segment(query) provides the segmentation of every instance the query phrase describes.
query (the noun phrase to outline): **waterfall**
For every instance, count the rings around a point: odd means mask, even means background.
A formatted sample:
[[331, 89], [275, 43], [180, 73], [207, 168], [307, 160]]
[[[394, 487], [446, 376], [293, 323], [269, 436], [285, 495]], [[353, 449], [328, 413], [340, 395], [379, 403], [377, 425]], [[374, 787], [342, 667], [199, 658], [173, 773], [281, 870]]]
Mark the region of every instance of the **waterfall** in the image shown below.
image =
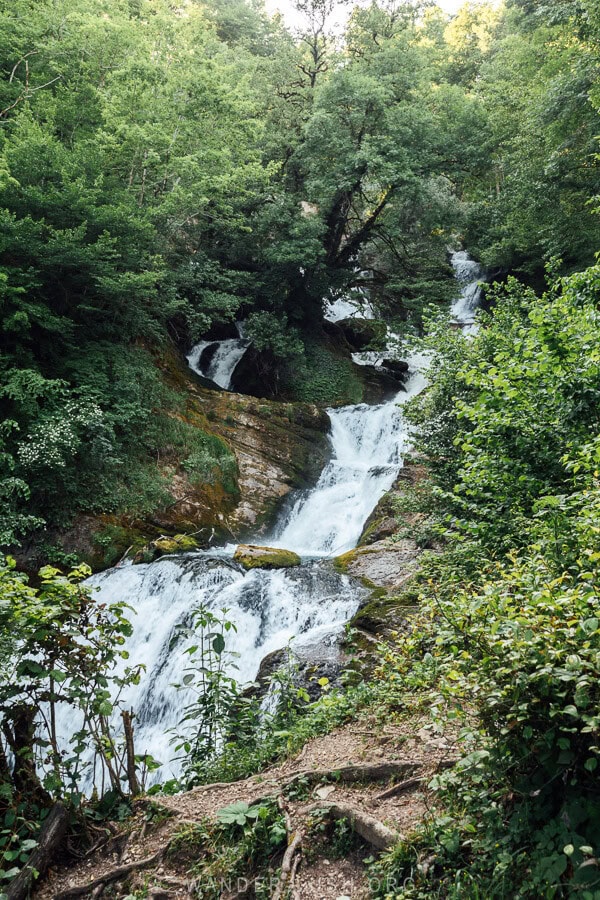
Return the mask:
[[[176, 729], [188, 697], [172, 685], [181, 681], [187, 662], [183, 644], [177, 639], [178, 627], [191, 623], [193, 611], [203, 605], [217, 614], [224, 609], [238, 630], [229, 632], [227, 650], [237, 654], [236, 667], [230, 671], [242, 684], [254, 679], [264, 656], [292, 641], [297, 653], [310, 656], [311, 648], [335, 645], [340, 633], [357, 608], [366, 591], [354, 580], [335, 571], [329, 559], [354, 547], [373, 508], [396, 479], [410, 442], [410, 432], [402, 413], [402, 405], [426, 386], [427, 356], [412, 356], [406, 389], [387, 402], [374, 406], [362, 404], [329, 410], [331, 458], [313, 489], [298, 493], [267, 542], [261, 537], [255, 540], [296, 551], [303, 557], [302, 565], [294, 569], [245, 571], [231, 560], [231, 548], [165, 557], [147, 565], [124, 564], [89, 578], [87, 584], [98, 591], [99, 601], [109, 603], [124, 599], [132, 608], [133, 635], [127, 641], [130, 664], [143, 664], [146, 668], [139, 684], [127, 687], [122, 701], [136, 712], [136, 752], [149, 753], [164, 764], [154, 778], [164, 780], [178, 774], [179, 764], [171, 760], [170, 731]], [[198, 343], [187, 357], [192, 368], [225, 389], [249, 342], [241, 334], [238, 339]], [[461, 294], [451, 308], [456, 323], [471, 329], [481, 294], [479, 283], [483, 274], [481, 267], [460, 250], [451, 256]], [[58, 729], [66, 739], [80, 726], [70, 709], [60, 710]]]
[[243, 337], [242, 325], [237, 324], [239, 338], [231, 338], [219, 341], [202, 341], [194, 346], [187, 357], [190, 368], [199, 375], [213, 381], [216, 385], [225, 390], [229, 390], [234, 370], [250, 345], [250, 341]]
[[[126, 645], [130, 664], [144, 664], [145, 671], [138, 685], [128, 687], [121, 700], [136, 711], [136, 752], [149, 753], [164, 764], [154, 777], [164, 780], [178, 774], [179, 765], [172, 761], [171, 730], [176, 728], [188, 697], [172, 685], [181, 680], [187, 661], [182, 643], [177, 642], [177, 628], [190, 623], [193, 610], [202, 605], [216, 613], [227, 608], [227, 617], [238, 629], [228, 633], [227, 650], [239, 655], [232, 673], [242, 684], [254, 679], [264, 655], [285, 646], [292, 638], [296, 653], [307, 656], [317, 644], [321, 657], [323, 644], [336, 644], [343, 627], [356, 610], [366, 591], [355, 580], [336, 572], [327, 557], [339, 554], [356, 545], [367, 516], [398, 475], [410, 436], [399, 406], [424, 387], [423, 358], [415, 358], [407, 390], [380, 406], [357, 405], [330, 410], [332, 457], [314, 489], [301, 493], [277, 530], [277, 537], [267, 542], [294, 550], [304, 557], [302, 565], [293, 569], [245, 571], [230, 559], [231, 549], [169, 556], [147, 565], [124, 564], [91, 577], [86, 583], [97, 590], [100, 602], [126, 601], [135, 611], [129, 614], [134, 630]], [[80, 726], [71, 710], [60, 711], [59, 731], [70, 736]]]
[[408, 447], [409, 432], [401, 412], [401, 405], [421, 391], [426, 384], [423, 372], [427, 360], [415, 356], [410, 359], [413, 372], [406, 389], [388, 402], [375, 406], [363, 404], [328, 410], [331, 422], [332, 457], [314, 489], [299, 497], [288, 516], [269, 543], [294, 550], [303, 556], [327, 556], [338, 555], [353, 548], [359, 539], [364, 523], [382, 496], [392, 486], [402, 465], [402, 456]]
[[[295, 569], [245, 571], [229, 559], [202, 553], [162, 557], [150, 564], [120, 566], [93, 576], [86, 583], [97, 590], [101, 602], [127, 601], [136, 612], [128, 614], [135, 630], [127, 642], [128, 664], [142, 663], [147, 667], [139, 685], [129, 685], [121, 696], [124, 705], [136, 711], [136, 753], [149, 753], [164, 764], [155, 777], [163, 781], [178, 774], [180, 765], [172, 761], [171, 730], [177, 728], [183, 707], [191, 700], [186, 691], [177, 691], [173, 685], [181, 680], [189, 659], [184, 651], [187, 642], [178, 638], [178, 627], [191, 624], [193, 610], [202, 605], [219, 615], [226, 608], [226, 618], [235, 623], [237, 630], [227, 634], [227, 653], [237, 655], [231, 673], [243, 684], [255, 679], [261, 660], [270, 652], [284, 647], [294, 637], [293, 647], [300, 656], [310, 656], [311, 648], [321, 641], [335, 641], [336, 635], [356, 609], [364, 593], [346, 576], [336, 573], [332, 567], [309, 561]], [[80, 725], [72, 710], [65, 707], [59, 711], [58, 732], [70, 736]]]
[[476, 329], [475, 320], [476, 312], [481, 302], [482, 296], [482, 289], [481, 285], [485, 274], [480, 264], [470, 258], [466, 250], [451, 252], [450, 259], [460, 291], [459, 295], [452, 305], [451, 312], [453, 320], [457, 326], [469, 331]]

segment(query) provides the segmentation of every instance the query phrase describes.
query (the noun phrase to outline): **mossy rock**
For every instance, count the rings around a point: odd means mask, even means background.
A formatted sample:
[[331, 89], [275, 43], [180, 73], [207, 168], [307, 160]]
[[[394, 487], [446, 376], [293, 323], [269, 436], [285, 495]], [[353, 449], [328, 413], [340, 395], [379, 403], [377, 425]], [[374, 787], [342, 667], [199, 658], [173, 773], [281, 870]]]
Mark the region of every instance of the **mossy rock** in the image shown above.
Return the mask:
[[198, 543], [192, 536], [185, 534], [177, 534], [171, 537], [163, 537], [153, 542], [154, 547], [162, 554], [166, 554], [192, 551], [198, 549]]
[[353, 549], [341, 555], [334, 558], [333, 563], [334, 569], [341, 574], [347, 574], [350, 565], [357, 557], [358, 553], [357, 549]]
[[134, 564], [144, 563], [148, 563], [164, 555], [194, 551], [199, 549], [199, 544], [192, 536], [185, 534], [177, 534], [173, 536], [163, 536], [149, 543], [136, 553], [133, 560]]
[[273, 569], [294, 567], [300, 565], [301, 560], [300, 556], [292, 551], [276, 548], [255, 545], [241, 544], [236, 549], [233, 559], [242, 565], [247, 571], [256, 568]]

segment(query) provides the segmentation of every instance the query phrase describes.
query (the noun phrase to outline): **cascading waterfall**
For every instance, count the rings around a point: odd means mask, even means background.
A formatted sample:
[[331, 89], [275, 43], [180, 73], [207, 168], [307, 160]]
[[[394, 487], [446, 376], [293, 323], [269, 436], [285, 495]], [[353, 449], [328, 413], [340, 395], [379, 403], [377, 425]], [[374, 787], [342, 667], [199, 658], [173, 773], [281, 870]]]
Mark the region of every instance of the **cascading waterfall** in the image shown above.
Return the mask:
[[451, 314], [454, 322], [460, 327], [468, 329], [475, 326], [475, 317], [482, 298], [482, 289], [481, 284], [484, 278], [484, 270], [475, 260], [471, 259], [466, 251], [462, 250], [451, 253], [450, 260], [455, 273], [455, 277], [460, 287], [459, 295], [452, 305]]
[[335, 556], [353, 548], [359, 539], [364, 523], [379, 500], [392, 485], [402, 465], [402, 454], [408, 449], [409, 431], [402, 415], [401, 405], [421, 391], [426, 383], [423, 372], [426, 362], [425, 358], [415, 356], [410, 359], [413, 372], [406, 389], [389, 401], [376, 406], [362, 404], [327, 410], [331, 420], [332, 458], [325, 468], [315, 488], [299, 498], [288, 516], [269, 543], [294, 550], [303, 556]]
[[[285, 646], [292, 638], [295, 651], [310, 656], [310, 648], [318, 645], [321, 658], [324, 644], [335, 645], [344, 625], [357, 609], [365, 590], [348, 576], [338, 574], [324, 557], [336, 555], [354, 546], [372, 509], [398, 475], [409, 434], [398, 405], [418, 392], [426, 382], [418, 368], [408, 383], [408, 389], [386, 403], [376, 406], [359, 405], [330, 410], [332, 458], [314, 489], [300, 495], [273, 542], [305, 557], [302, 566], [293, 569], [244, 571], [223, 552], [172, 555], [146, 565], [125, 564], [91, 577], [87, 583], [98, 589], [100, 601], [109, 603], [124, 599], [136, 611], [130, 615], [134, 630], [126, 646], [130, 663], [146, 665], [139, 685], [128, 687], [121, 700], [136, 711], [136, 752], [150, 754], [164, 763], [156, 777], [163, 780], [179, 773], [177, 763], [169, 762], [173, 754], [169, 741], [188, 699], [172, 685], [181, 680], [187, 661], [183, 642], [177, 643], [177, 626], [189, 624], [193, 610], [202, 605], [216, 613], [226, 607], [228, 619], [236, 624], [237, 632], [229, 632], [227, 650], [238, 654], [235, 675], [242, 684], [253, 679], [265, 654]], [[69, 710], [61, 710], [60, 732], [70, 735], [79, 725]]]
[[249, 340], [243, 337], [242, 327], [238, 324], [238, 332], [240, 336], [219, 341], [202, 341], [194, 346], [187, 357], [190, 368], [199, 375], [213, 381], [216, 385], [225, 390], [229, 390], [234, 370], [244, 355], [250, 344]]
[[[139, 685], [129, 685], [121, 696], [122, 703], [136, 712], [136, 752], [150, 754], [164, 764], [155, 777], [164, 780], [178, 774], [179, 764], [169, 762], [174, 754], [169, 741], [181, 718], [182, 708], [191, 700], [186, 690], [176, 690], [173, 684], [181, 681], [190, 657], [185, 654], [186, 640], [178, 637], [180, 627], [191, 624], [193, 611], [202, 605], [216, 614], [227, 608], [226, 618], [235, 623], [238, 631], [229, 631], [227, 638], [227, 654], [237, 654], [232, 674], [243, 684], [253, 680], [265, 655], [286, 646], [293, 637], [298, 653], [310, 656], [311, 646], [328, 639], [335, 645], [335, 635], [357, 608], [362, 594], [348, 577], [310, 561], [295, 569], [244, 571], [229, 559], [198, 553], [161, 558], [150, 564], [135, 565], [127, 564], [93, 576], [86, 584], [97, 589], [100, 602], [112, 602], [125, 599], [136, 612], [128, 614], [134, 629], [127, 643], [128, 664], [144, 664], [146, 668]], [[59, 712], [59, 733], [70, 736], [80, 725], [72, 711], [65, 708]]]
[[[179, 765], [171, 761], [170, 737], [189, 698], [173, 686], [181, 680], [188, 661], [183, 643], [177, 639], [178, 626], [190, 624], [194, 610], [202, 605], [216, 613], [227, 608], [227, 618], [236, 624], [237, 632], [229, 632], [227, 650], [238, 654], [235, 675], [241, 683], [253, 680], [264, 656], [294, 640], [294, 648], [309, 655], [311, 646], [329, 643], [334, 653], [338, 634], [359, 605], [365, 589], [348, 577], [335, 572], [328, 558], [355, 547], [368, 515], [396, 478], [411, 437], [400, 406], [426, 386], [427, 358], [411, 357], [411, 374], [404, 390], [388, 402], [373, 407], [363, 404], [328, 410], [331, 420], [331, 459], [313, 490], [300, 493], [268, 542], [300, 553], [304, 564], [294, 569], [245, 571], [228, 557], [227, 550], [168, 556], [150, 564], [134, 565], [127, 563], [89, 578], [88, 584], [98, 590], [99, 601], [109, 603], [124, 599], [132, 608], [133, 634], [128, 640], [129, 663], [146, 666], [139, 685], [127, 687], [121, 701], [136, 712], [136, 752], [150, 754], [164, 763], [156, 778], [163, 780], [178, 774]], [[232, 371], [248, 345], [242, 336], [218, 343], [205, 369], [198, 368], [209, 341], [196, 346], [189, 357], [191, 367], [225, 388], [229, 386]], [[461, 251], [451, 258], [462, 290], [452, 312], [458, 320], [468, 310], [472, 323], [480, 268]], [[58, 730], [67, 739], [80, 725], [72, 711], [65, 708], [59, 712]]]

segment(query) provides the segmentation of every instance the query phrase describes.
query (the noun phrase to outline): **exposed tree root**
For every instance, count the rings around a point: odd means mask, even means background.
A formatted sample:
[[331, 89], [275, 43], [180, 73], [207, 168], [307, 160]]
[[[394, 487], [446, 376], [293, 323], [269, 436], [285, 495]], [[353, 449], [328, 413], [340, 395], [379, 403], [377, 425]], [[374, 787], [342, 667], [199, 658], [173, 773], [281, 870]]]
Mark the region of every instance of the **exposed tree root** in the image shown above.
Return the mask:
[[[303, 827], [294, 828], [282, 794], [286, 788], [300, 781], [313, 785], [322, 782], [354, 784], [388, 780], [405, 776], [403, 780], [375, 796], [374, 800], [385, 800], [421, 784], [426, 780], [426, 776], [415, 774], [424, 769], [421, 760], [397, 760], [371, 764], [351, 764], [332, 769], [301, 769], [263, 782], [247, 779], [245, 785], [258, 793], [248, 801], [253, 804], [274, 796], [279, 796], [279, 804], [285, 816], [288, 835], [288, 845], [284, 854], [278, 883], [271, 900], [281, 900], [285, 897], [295, 898], [299, 895], [295, 885], [297, 872], [302, 860]], [[324, 800], [310, 805], [308, 812], [324, 811], [332, 819], [347, 819], [354, 831], [377, 850], [386, 850], [401, 839], [401, 835], [362, 809], [347, 803]], [[112, 868], [92, 881], [57, 893], [54, 900], [73, 900], [86, 896], [100, 897], [106, 886], [135, 872], [158, 866], [168, 852], [171, 839], [155, 853], [145, 858]], [[198, 825], [182, 815], [182, 811], [152, 799], [136, 798], [135, 807], [158, 806], [177, 818], [179, 825]], [[200, 786], [191, 793], [202, 793], [232, 788], [232, 783], [225, 782]], [[438, 769], [453, 764], [456, 760], [440, 763]], [[233, 895], [241, 900], [243, 893]], [[13, 900], [22, 900], [16, 894]], [[245, 782], [237, 782], [241, 787]]]
[[141, 860], [136, 861], [111, 869], [91, 882], [86, 884], [70, 888], [55, 895], [54, 900], [68, 900], [93, 894], [96, 889], [112, 882], [120, 880], [133, 872], [148, 868], [161, 862], [168, 848], [168, 845], [156, 853]]
[[375, 848], [382, 851], [390, 848], [402, 838], [401, 834], [385, 825], [381, 822], [362, 810], [349, 804], [340, 802], [321, 802], [313, 805], [310, 809], [311, 814], [320, 811], [325, 811], [332, 819], [347, 819], [355, 832]]
[[288, 835], [288, 844], [282, 862], [279, 881], [272, 895], [272, 900], [282, 900], [283, 897], [294, 892], [294, 882], [297, 869], [299, 863], [303, 837], [303, 832], [300, 828], [294, 832], [292, 825], [291, 818], [284, 802], [280, 797], [279, 806], [284, 814], [286, 823], [286, 828]]
[[417, 776], [405, 780], [395, 785], [376, 795], [373, 800], [377, 801], [391, 798], [420, 785], [427, 780], [424, 776]]
[[287, 786], [300, 779], [304, 779], [312, 783], [327, 780], [348, 783], [356, 783], [383, 780], [395, 777], [410, 775], [421, 768], [421, 764], [417, 761], [400, 760], [376, 764], [355, 764], [327, 770], [305, 770], [294, 773], [280, 782], [281, 786]]
[[56, 803], [46, 819], [40, 833], [37, 846], [31, 855], [28, 861], [19, 874], [10, 884], [6, 890], [6, 900], [22, 900], [29, 895], [30, 889], [36, 875], [43, 877], [53, 860], [65, 837], [70, 819], [70, 811], [61, 803]]

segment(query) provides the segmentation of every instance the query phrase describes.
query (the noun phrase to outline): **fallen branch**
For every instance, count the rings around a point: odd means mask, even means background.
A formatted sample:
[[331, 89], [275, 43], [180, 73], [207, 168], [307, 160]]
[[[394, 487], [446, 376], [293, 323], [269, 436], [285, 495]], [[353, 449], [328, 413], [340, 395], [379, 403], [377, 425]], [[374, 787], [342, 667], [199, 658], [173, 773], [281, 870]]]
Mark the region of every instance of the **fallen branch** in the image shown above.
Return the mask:
[[325, 802], [312, 805], [309, 811], [313, 813], [324, 811], [333, 819], [347, 819], [356, 833], [375, 848], [382, 851], [388, 849], [397, 843], [402, 837], [399, 833], [391, 829], [375, 818], [362, 810], [349, 804], [337, 802], [333, 803]]

